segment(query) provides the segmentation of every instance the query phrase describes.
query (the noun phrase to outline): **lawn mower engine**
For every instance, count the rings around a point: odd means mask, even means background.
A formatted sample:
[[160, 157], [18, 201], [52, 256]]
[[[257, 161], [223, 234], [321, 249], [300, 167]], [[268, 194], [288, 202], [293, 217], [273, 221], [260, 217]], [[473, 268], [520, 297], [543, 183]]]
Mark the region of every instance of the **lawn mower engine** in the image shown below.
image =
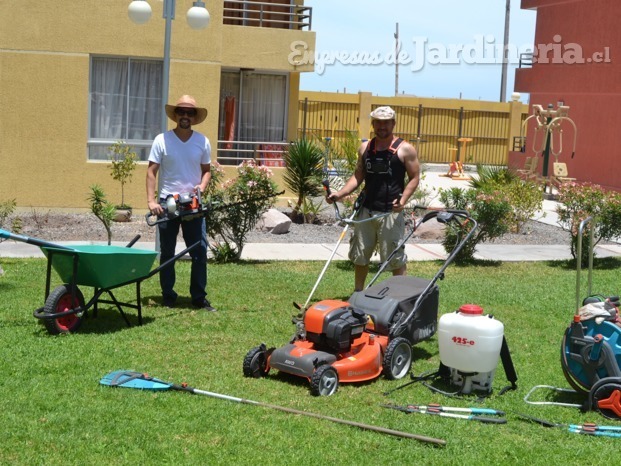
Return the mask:
[[352, 309], [347, 302], [331, 300], [325, 300], [317, 303], [307, 310], [304, 319], [304, 324], [306, 339], [315, 344], [318, 349], [324, 349], [334, 351], [349, 351], [354, 340], [362, 335], [367, 322], [366, 314]]

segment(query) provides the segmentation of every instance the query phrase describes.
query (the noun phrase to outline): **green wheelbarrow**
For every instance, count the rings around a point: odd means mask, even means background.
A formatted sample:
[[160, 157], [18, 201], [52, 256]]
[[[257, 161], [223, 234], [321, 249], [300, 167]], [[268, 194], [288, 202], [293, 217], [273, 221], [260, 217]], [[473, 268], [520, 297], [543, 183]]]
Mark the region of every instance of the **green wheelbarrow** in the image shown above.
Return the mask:
[[[185, 249], [151, 271], [158, 252], [131, 248], [141, 236], [137, 236], [125, 246], [95, 245], [90, 244], [65, 246], [22, 235], [16, 234], [0, 229], [0, 238], [10, 239], [35, 245], [40, 247], [47, 259], [47, 267], [44, 306], [33, 311], [34, 317], [42, 320], [49, 334], [75, 333], [79, 328], [89, 309], [93, 307], [93, 316], [97, 316], [98, 304], [109, 304], [115, 306], [126, 323], [131, 326], [123, 308], [137, 309], [138, 324], [142, 326], [142, 310], [140, 290], [141, 283], [173, 263], [200, 244], [198, 242]], [[111, 290], [131, 284], [136, 284], [136, 296], [135, 303], [123, 302], [118, 301]], [[64, 283], [50, 292], [52, 268]], [[87, 302], [78, 286], [92, 287], [94, 290], [92, 298]]]

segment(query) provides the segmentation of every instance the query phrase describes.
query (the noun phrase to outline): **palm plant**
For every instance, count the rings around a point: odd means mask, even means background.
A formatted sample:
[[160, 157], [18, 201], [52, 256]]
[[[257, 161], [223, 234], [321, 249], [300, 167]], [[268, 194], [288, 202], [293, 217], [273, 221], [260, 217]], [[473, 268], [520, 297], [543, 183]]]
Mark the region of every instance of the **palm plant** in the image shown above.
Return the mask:
[[297, 195], [297, 201], [293, 209], [293, 216], [296, 218], [305, 201], [309, 197], [318, 196], [321, 192], [321, 184], [323, 172], [324, 153], [321, 147], [315, 142], [311, 140], [303, 138], [295, 141], [289, 145], [287, 150], [283, 155], [286, 167], [283, 176], [283, 180], [288, 188]]

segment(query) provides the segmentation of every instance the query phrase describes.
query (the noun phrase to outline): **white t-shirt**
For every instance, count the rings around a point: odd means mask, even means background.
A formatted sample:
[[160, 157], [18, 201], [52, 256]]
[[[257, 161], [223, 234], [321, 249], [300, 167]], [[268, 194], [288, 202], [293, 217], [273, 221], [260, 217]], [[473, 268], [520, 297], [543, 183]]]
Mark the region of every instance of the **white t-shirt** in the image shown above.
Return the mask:
[[191, 192], [196, 185], [200, 184], [202, 171], [201, 164], [211, 164], [211, 147], [208, 138], [195, 130], [185, 143], [178, 138], [174, 131], [170, 130], [157, 136], [154, 140], [148, 160], [160, 165], [159, 171], [160, 187], [159, 197], [164, 198], [170, 194], [174, 194]]

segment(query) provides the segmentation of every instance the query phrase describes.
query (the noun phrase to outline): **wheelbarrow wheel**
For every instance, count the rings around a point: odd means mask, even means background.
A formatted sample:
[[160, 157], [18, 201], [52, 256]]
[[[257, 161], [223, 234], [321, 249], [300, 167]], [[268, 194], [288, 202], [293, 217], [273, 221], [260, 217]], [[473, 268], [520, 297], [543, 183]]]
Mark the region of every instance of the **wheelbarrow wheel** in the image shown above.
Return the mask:
[[52, 291], [45, 302], [43, 322], [48, 332], [53, 335], [76, 332], [80, 326], [82, 321], [82, 313], [78, 314], [72, 314], [56, 318], [46, 317], [74, 309], [79, 307], [83, 309], [85, 304], [83, 295], [77, 286], [74, 288], [75, 294], [74, 300], [72, 303], [72, 285], [66, 284], [57, 287]]

